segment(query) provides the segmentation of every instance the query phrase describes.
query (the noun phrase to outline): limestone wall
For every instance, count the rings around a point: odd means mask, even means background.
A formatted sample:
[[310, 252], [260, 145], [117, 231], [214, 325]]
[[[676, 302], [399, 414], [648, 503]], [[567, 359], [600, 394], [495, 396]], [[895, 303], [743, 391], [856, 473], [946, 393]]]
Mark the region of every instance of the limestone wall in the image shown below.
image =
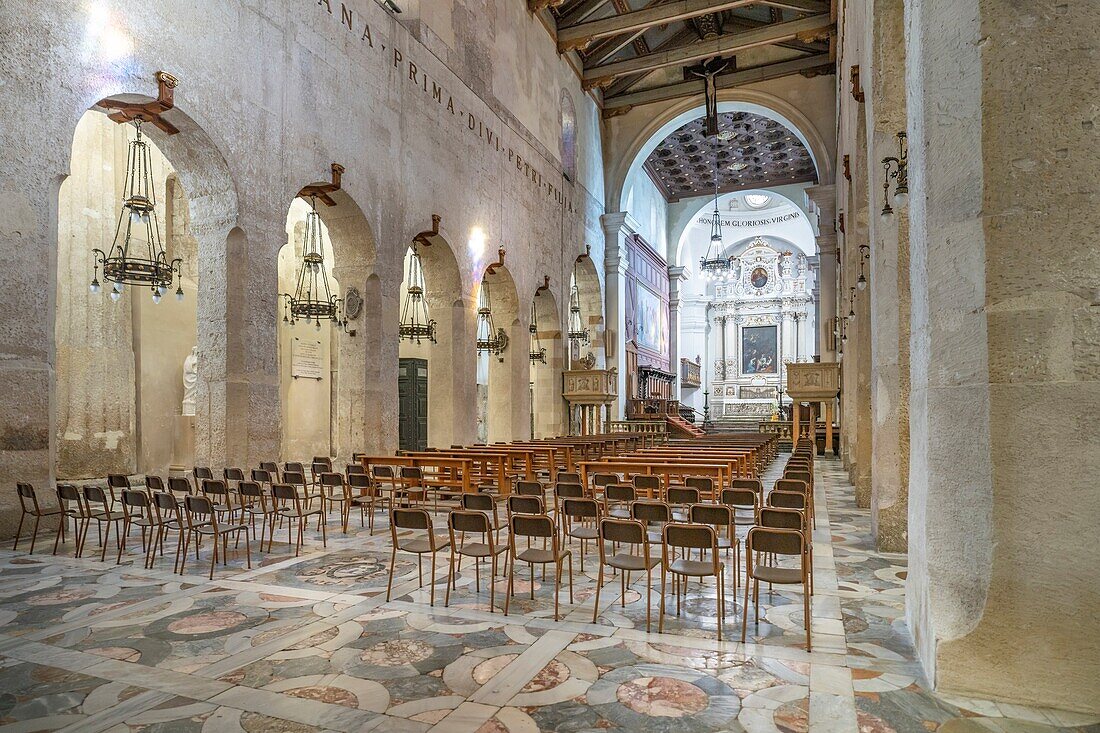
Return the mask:
[[[340, 372], [351, 381], [339, 450], [383, 450], [396, 446], [396, 372], [401, 260], [413, 235], [430, 227], [432, 212], [442, 215], [441, 233], [456, 258], [459, 285], [446, 295], [457, 306], [451, 353], [473, 367], [473, 293], [486, 265], [504, 245], [517, 292], [530, 294], [546, 275], [564, 320], [572, 261], [588, 244], [596, 261], [603, 260], [602, 152], [597, 111], [537, 20], [512, 1], [453, 3], [450, 13], [428, 13], [406, 27], [369, 0], [340, 2], [198, 3], [152, 0], [136, 14], [126, 2], [79, 4], [53, 0], [28, 8], [0, 6], [0, 72], [6, 144], [0, 152], [0, 204], [8, 214], [0, 225], [0, 246], [13, 254], [0, 299], [6, 311], [28, 315], [0, 323], [0, 403], [0, 478], [45, 484], [53, 475], [61, 402], [56, 391], [55, 288], [58, 248], [58, 186], [75, 169], [70, 153], [78, 119], [99, 99], [118, 94], [156, 95], [153, 73], [161, 68], [179, 77], [175, 108], [169, 115], [180, 135], [150, 134], [175, 169], [189, 201], [190, 227], [199, 255], [196, 329], [201, 369], [195, 460], [212, 465], [251, 464], [281, 452], [277, 257], [288, 205], [303, 184], [326, 179], [331, 161], [345, 165], [344, 192], [360, 216], [350, 227], [374, 247], [352, 278], [365, 296], [360, 341], [346, 342], [355, 367]], [[564, 181], [559, 162], [557, 111], [563, 88], [571, 95], [577, 111], [577, 180]], [[457, 443], [473, 439], [473, 408], [453, 417], [449, 437]], [[472, 369], [456, 370], [454, 399], [473, 404]], [[529, 424], [528, 398], [517, 400], [507, 422], [514, 430]], [[526, 342], [527, 313], [519, 312], [516, 345]], [[527, 389], [526, 358], [514, 381]], [[101, 202], [113, 217], [118, 201]]]

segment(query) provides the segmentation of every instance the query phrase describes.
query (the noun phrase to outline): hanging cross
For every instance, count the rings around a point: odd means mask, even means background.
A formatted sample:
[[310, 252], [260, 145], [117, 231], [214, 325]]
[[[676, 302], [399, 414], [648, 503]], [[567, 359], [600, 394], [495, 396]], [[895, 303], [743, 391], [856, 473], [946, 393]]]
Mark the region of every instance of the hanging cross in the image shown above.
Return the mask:
[[718, 135], [717, 95], [716, 76], [724, 71], [731, 65], [732, 61], [717, 57], [703, 61], [699, 66], [688, 68], [687, 71], [693, 75], [704, 80], [705, 113], [705, 136], [714, 136]]

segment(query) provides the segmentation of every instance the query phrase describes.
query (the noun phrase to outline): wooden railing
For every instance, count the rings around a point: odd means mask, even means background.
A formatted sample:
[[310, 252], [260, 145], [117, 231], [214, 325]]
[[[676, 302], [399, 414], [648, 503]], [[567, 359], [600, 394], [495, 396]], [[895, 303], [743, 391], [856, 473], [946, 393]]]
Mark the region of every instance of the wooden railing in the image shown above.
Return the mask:
[[701, 364], [682, 357], [680, 361], [681, 373], [680, 377], [682, 386], [693, 387], [697, 387], [701, 386]]
[[667, 427], [665, 421], [651, 420], [622, 420], [608, 422], [608, 431], [613, 432], [648, 433], [663, 435], [667, 435]]

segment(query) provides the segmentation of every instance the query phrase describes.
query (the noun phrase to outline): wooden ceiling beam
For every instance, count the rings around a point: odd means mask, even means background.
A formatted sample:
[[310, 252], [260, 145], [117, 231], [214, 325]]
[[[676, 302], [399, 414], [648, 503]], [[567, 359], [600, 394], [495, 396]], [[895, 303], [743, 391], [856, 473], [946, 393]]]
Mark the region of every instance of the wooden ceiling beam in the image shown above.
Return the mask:
[[746, 6], [754, 3], [759, 0], [676, 0], [664, 4], [614, 16], [569, 26], [562, 25], [558, 29], [558, 48], [559, 52], [583, 48], [596, 39], [645, 29], [711, 13]]
[[559, 27], [565, 27], [575, 25], [583, 21], [609, 2], [611, 0], [581, 0], [576, 7], [570, 10], [562, 16], [559, 23]]
[[830, 12], [830, 2], [821, 0], [758, 0], [759, 4], [765, 5], [781, 9], [814, 14]]
[[605, 86], [618, 77], [629, 74], [649, 71], [670, 66], [683, 65], [711, 57], [731, 54], [747, 49], [794, 39], [807, 40], [827, 31], [833, 26], [829, 14], [825, 13], [796, 20], [764, 26], [750, 31], [724, 35], [710, 41], [596, 66], [584, 68], [582, 83], [586, 88]]
[[[718, 89], [727, 89], [814, 70], [829, 65], [831, 61], [828, 52], [736, 71], [716, 76], [715, 82]], [[688, 96], [700, 95], [702, 91], [702, 80], [681, 82], [632, 93], [605, 97], [603, 107], [605, 114], [611, 111]]]

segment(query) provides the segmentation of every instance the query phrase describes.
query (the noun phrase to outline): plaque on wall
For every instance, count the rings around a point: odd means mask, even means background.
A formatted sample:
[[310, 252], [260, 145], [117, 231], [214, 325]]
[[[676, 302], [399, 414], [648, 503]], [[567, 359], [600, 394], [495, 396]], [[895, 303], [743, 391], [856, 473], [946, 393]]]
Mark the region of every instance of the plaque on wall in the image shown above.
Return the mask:
[[745, 385], [740, 388], [740, 399], [774, 399], [776, 395], [775, 387], [771, 386], [753, 386]]
[[293, 378], [305, 378], [323, 380], [324, 366], [322, 362], [322, 345], [320, 341], [302, 339], [295, 337], [292, 344], [291, 365], [291, 374]]

